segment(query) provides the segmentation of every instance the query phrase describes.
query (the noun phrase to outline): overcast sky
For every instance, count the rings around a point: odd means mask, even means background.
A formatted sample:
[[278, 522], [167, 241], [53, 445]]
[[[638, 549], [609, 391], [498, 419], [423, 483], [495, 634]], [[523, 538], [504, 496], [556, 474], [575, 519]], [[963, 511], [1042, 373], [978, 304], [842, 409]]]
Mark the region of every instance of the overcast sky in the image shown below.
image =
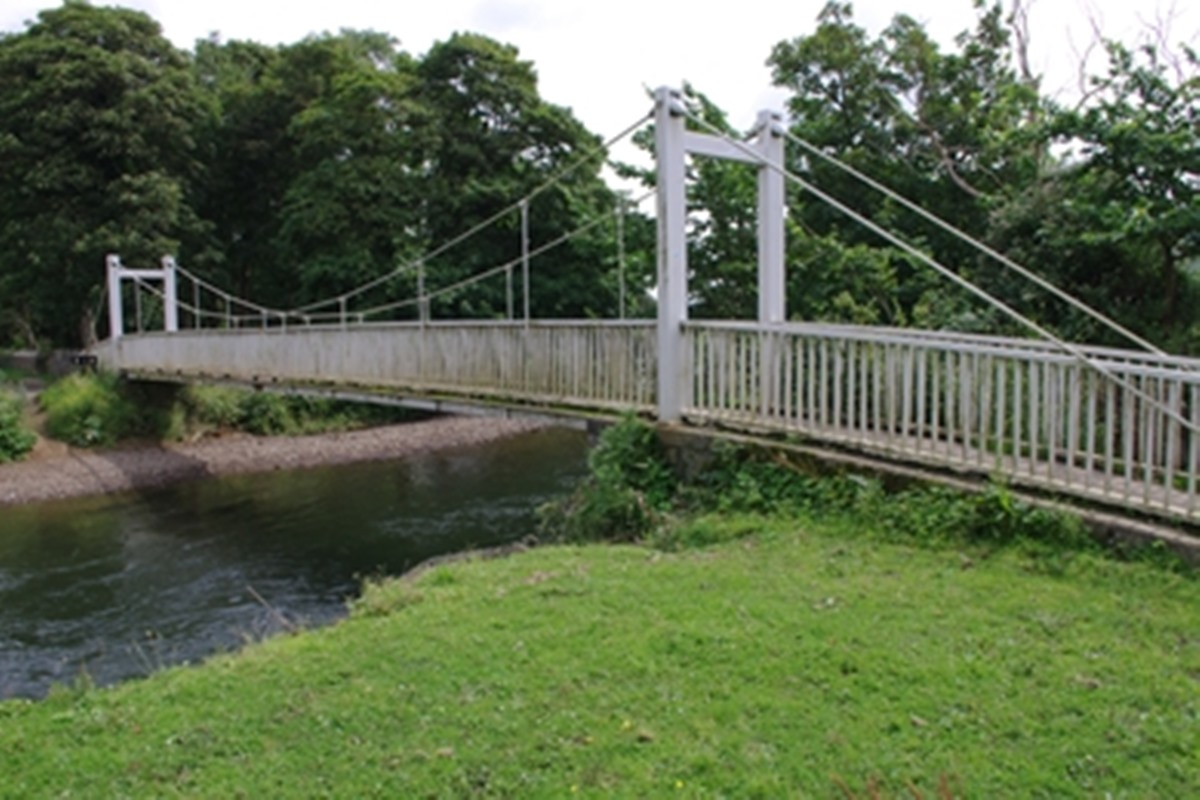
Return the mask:
[[[750, 128], [758, 108], [781, 108], [781, 95], [773, 90], [765, 61], [776, 42], [810, 32], [824, 0], [743, 0], [690, 5], [692, 10], [679, 11], [683, 3], [652, 0], [337, 0], [128, 0], [117, 4], [144, 10], [161, 23], [168, 39], [189, 50], [196, 40], [217, 32], [223, 39], [250, 39], [270, 44], [294, 42], [309, 34], [346, 28], [372, 29], [394, 35], [405, 50], [418, 55], [454, 31], [477, 31], [516, 46], [537, 68], [543, 98], [570, 107], [591, 130], [606, 137], [616, 133], [648, 109], [643, 86], [678, 85], [686, 78], [728, 112], [735, 127]], [[1108, 37], [1132, 42], [1158, 19], [1171, 18], [1172, 42], [1200, 43], [1200, 10], [1192, 0], [1034, 0], [1032, 7], [1034, 66], [1046, 74], [1046, 89], [1069, 91], [1076, 57], [1092, 39], [1089, 18], [1098, 21]], [[856, 0], [855, 16], [870, 32], [880, 31], [897, 11], [911, 14], [947, 46], [957, 32], [973, 26], [972, 0]], [[0, 30], [18, 31], [42, 9], [57, 5], [51, 0], [0, 0]]]

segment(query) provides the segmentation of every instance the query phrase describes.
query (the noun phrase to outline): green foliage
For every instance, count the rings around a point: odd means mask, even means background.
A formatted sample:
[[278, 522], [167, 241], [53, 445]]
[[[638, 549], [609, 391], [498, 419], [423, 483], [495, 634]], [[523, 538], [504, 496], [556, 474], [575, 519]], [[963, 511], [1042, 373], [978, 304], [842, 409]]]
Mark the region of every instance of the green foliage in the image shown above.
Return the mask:
[[[421, 180], [427, 240], [435, 247], [496, 214], [602, 143], [578, 121], [569, 109], [546, 102], [538, 93], [537, 75], [531, 62], [520, 59], [517, 48], [475, 33], [457, 33], [431, 47], [417, 66], [419, 98], [429, 115], [429, 137], [424, 159], [435, 168]], [[611, 227], [605, 226], [531, 261], [530, 303], [532, 315], [555, 318], [613, 316], [616, 310], [616, 288], [611, 278], [615, 256]], [[615, 197], [599, 177], [604, 158], [600, 153], [530, 202], [530, 239], [533, 244], [550, 241], [615, 208]], [[502, 264], [519, 254], [520, 218], [515, 211], [480, 233], [468, 243], [429, 263], [433, 289]], [[496, 280], [450, 296], [433, 307], [438, 316], [499, 316], [506, 312], [505, 282]], [[652, 270], [645, 270], [638, 283], [644, 285]]]
[[263, 392], [253, 392], [245, 395], [239, 405], [240, 412], [238, 424], [240, 428], [253, 434], [266, 436], [291, 434], [297, 432], [297, 423], [287, 398], [275, 394]]
[[635, 541], [650, 531], [670, 504], [676, 488], [676, 480], [652, 425], [628, 415], [618, 423], [604, 430], [589, 457], [590, 476], [567, 498], [540, 508], [542, 534], [551, 538], [569, 541]]
[[36, 436], [25, 423], [24, 402], [20, 396], [0, 385], [0, 463], [17, 460], [30, 451], [36, 442]]
[[180, 392], [179, 401], [191, 426], [201, 432], [209, 430], [235, 429], [242, 419], [242, 403], [247, 391], [231, 387], [194, 384], [186, 387]]
[[1100, 554], [1155, 562], [1168, 569], [1187, 569], [1176, 555], [1148, 546], [1104, 549], [1076, 515], [1024, 501], [1002, 485], [994, 483], [975, 493], [932, 485], [916, 484], [889, 490], [877, 479], [850, 473], [829, 474], [817, 464], [793, 457], [785, 450], [718, 443], [713, 461], [686, 484], [678, 484], [651, 426], [630, 418], [605, 431], [589, 458], [591, 474], [570, 497], [540, 509], [542, 532], [549, 537], [570, 541], [631, 541], [643, 539], [666, 551], [706, 546], [748, 536], [781, 520], [840, 521], [861, 535], [936, 548], [963, 548], [985, 554], [1002, 548], [1028, 556], [1031, 567], [1054, 573], [1083, 554]]
[[90, 335], [102, 285], [104, 255], [119, 251], [129, 263], [151, 264], [203, 230], [191, 197], [197, 173], [195, 126], [207, 112], [186, 56], [162, 36], [159, 24], [141, 12], [72, 2], [42, 12], [26, 31], [0, 38], [0, 243], [0, 319], [10, 330], [0, 340], [19, 339], [31, 344], [45, 337], [61, 344], [78, 345]]
[[78, 446], [103, 446], [131, 436], [173, 439], [193, 438], [220, 431], [238, 430], [262, 436], [296, 435], [355, 429], [374, 425], [400, 423], [422, 415], [403, 409], [218, 386], [190, 386], [179, 388], [169, 384], [125, 382], [110, 374], [76, 374], [58, 381], [41, 396], [48, 415], [47, 428], [51, 436]]
[[394, 407], [243, 389], [228, 386], [190, 385], [180, 392], [178, 400], [183, 416], [186, 435], [195, 436], [221, 430], [241, 430], [257, 435], [296, 435], [355, 429], [377, 425], [401, 423], [422, 417], [420, 413]]
[[[1200, 60], [1188, 49], [1177, 59], [1153, 46], [1133, 51], [1109, 41], [1109, 73], [1092, 78], [1087, 104], [1055, 114], [1050, 133], [1069, 155], [1041, 181], [996, 209], [992, 233], [995, 243], [1019, 259], [1047, 268], [1061, 284], [1078, 291], [1083, 298], [1149, 339], [1172, 349], [1194, 350], [1200, 342], [1195, 335], [1200, 293], [1194, 278], [1194, 264], [1200, 256], [1200, 189], [1194, 177], [1200, 173], [1200, 149], [1196, 145], [1200, 105]], [[1032, 306], [1041, 318], [1061, 317], [1064, 333], [1077, 338], [1128, 344], [1087, 319], [1041, 300]]]
[[123, 394], [120, 379], [112, 373], [69, 374], [48, 387], [40, 396], [40, 402], [46, 413], [46, 429], [49, 436], [76, 446], [85, 447], [110, 445], [137, 430], [139, 415], [137, 407]]
[[[837, 518], [890, 540], [909, 541], [937, 547], [964, 546], [983, 548], [1013, 547], [1048, 563], [1072, 553], [1091, 552], [1100, 549], [1078, 517], [1026, 503], [1001, 484], [990, 484], [979, 494], [935, 486], [917, 485], [888, 492], [879, 480], [848, 473], [822, 474], [789, 457], [786, 451], [728, 446], [721, 446], [712, 464], [681, 494], [681, 503], [695, 514], [733, 514], [800, 515], [815, 519]], [[699, 541], [704, 538], [680, 533], [678, 541]]]
[[588, 463], [593, 477], [599, 483], [628, 488], [640, 493], [652, 507], [661, 507], [670, 501], [676, 485], [674, 473], [665, 458], [665, 453], [654, 426], [628, 414], [620, 422], [605, 429], [589, 455]]

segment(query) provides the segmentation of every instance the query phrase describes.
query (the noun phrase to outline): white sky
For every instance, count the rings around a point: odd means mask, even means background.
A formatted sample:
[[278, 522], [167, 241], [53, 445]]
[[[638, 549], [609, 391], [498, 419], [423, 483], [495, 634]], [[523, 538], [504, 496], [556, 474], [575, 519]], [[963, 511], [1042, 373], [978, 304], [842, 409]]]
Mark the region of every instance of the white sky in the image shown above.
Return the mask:
[[[824, 0], [743, 0], [731, 3], [688, 4], [655, 0], [354, 0], [127, 0], [119, 4], [147, 11], [176, 45], [190, 49], [196, 40], [217, 31], [223, 39], [250, 39], [270, 44], [294, 42], [311, 33], [349, 28], [378, 30], [398, 37], [402, 48], [417, 55], [456, 30], [480, 32], [516, 46], [537, 68], [543, 98], [570, 107], [593, 132], [608, 138], [650, 108], [642, 88], [691, 82], [728, 112], [735, 127], [749, 128], [760, 108], [782, 109], [782, 94], [773, 89], [765, 62], [775, 42], [811, 32]], [[1079, 55], [1093, 38], [1089, 18], [1097, 20], [1107, 37], [1133, 42], [1158, 19], [1170, 19], [1171, 42], [1200, 42], [1200, 10], [1189, 0], [1033, 0], [1032, 16], [1034, 68], [1045, 72], [1045, 90], [1070, 94]], [[974, 26], [971, 0], [858, 0], [853, 4], [857, 21], [875, 34], [900, 10], [913, 16], [947, 47], [957, 32]], [[56, 6], [54, 0], [0, 0], [0, 30], [18, 31], [42, 9]]]

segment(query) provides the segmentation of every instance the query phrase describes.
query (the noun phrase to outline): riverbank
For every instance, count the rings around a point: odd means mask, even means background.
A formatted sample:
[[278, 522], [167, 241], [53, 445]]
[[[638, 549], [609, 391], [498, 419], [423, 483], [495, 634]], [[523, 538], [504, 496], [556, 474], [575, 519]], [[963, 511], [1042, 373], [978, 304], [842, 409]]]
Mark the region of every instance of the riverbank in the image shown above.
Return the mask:
[[545, 425], [540, 421], [475, 417], [437, 417], [428, 420], [347, 432], [291, 437], [260, 437], [238, 433], [212, 437], [189, 443], [137, 443], [96, 451], [73, 448], [43, 439], [29, 461], [0, 465], [0, 507], [81, 496], [148, 488], [213, 476], [391, 459], [434, 450], [475, 445], [512, 436]]
[[542, 547], [510, 559], [453, 562], [367, 588], [348, 619], [329, 628], [281, 636], [194, 668], [173, 669], [107, 690], [63, 689], [39, 703], [0, 702], [0, 796], [283, 796], [662, 797], [750, 796], [855, 797], [1195, 796], [1199, 785], [1196, 612], [1200, 583], [1150, 566], [1081, 556], [1053, 575], [1040, 573], [1015, 549], [965, 555], [958, 547], [925, 549], [885, 541], [867, 530], [784, 516], [730, 515], [703, 521], [742, 538], [712, 547], [669, 554], [638, 546]]

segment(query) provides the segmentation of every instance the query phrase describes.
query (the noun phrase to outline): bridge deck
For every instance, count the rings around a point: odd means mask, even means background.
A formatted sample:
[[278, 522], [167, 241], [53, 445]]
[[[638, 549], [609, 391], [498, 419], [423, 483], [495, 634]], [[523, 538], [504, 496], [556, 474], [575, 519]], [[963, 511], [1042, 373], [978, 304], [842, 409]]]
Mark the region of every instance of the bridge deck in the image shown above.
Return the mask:
[[[940, 333], [821, 325], [770, 325], [690, 322], [684, 326], [688, 354], [679, 378], [685, 418], [691, 423], [789, 435], [928, 467], [998, 476], [1016, 485], [1075, 496], [1146, 515], [1200, 522], [1196, 478], [1200, 470], [1200, 361], [1094, 348], [1089, 353], [1102, 367], [1102, 373], [1034, 341]], [[400, 324], [288, 329], [188, 331], [127, 336], [97, 351], [109, 367], [192, 377], [378, 387], [401, 393], [484, 399], [516, 406], [551, 406], [585, 411], [652, 411], [655, 406], [657, 371], [654, 325], [646, 322], [570, 322]]]

